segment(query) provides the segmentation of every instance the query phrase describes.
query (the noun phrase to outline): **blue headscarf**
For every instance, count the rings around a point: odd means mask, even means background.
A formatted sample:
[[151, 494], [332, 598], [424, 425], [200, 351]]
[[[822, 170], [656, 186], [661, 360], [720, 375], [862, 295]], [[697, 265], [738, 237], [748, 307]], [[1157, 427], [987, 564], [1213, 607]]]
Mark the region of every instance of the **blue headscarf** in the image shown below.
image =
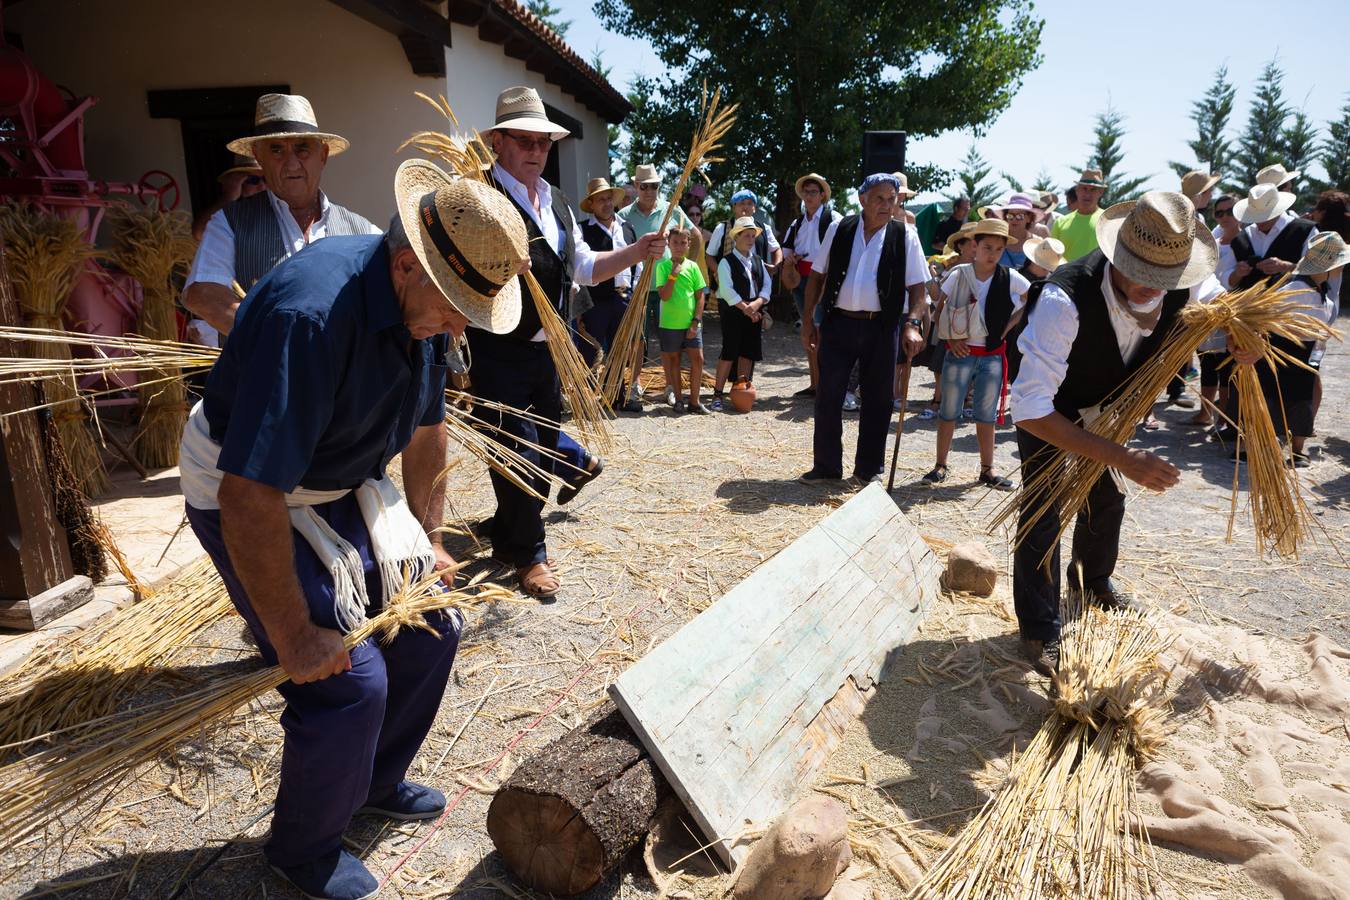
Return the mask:
[[858, 190], [860, 196], [872, 188], [880, 184], [890, 184], [898, 193], [901, 189], [901, 185], [899, 179], [892, 173], [876, 173], [866, 176]]
[[748, 200], [757, 204], [757, 199], [755, 194], [748, 190], [744, 189], [740, 189], [733, 194], [731, 198], [731, 203], [734, 204], [743, 201]]

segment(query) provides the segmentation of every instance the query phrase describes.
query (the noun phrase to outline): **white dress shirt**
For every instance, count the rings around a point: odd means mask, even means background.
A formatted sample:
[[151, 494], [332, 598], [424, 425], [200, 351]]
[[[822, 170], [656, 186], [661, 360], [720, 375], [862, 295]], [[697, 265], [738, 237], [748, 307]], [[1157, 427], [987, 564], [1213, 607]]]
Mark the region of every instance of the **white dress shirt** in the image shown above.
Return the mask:
[[[228, 287], [236, 280], [235, 263], [235, 235], [222, 210], [217, 210], [208, 221], [184, 287], [200, 282], [219, 284]], [[323, 191], [319, 193], [320, 216], [309, 228], [307, 234], [302, 232], [294, 216], [284, 202], [267, 189], [266, 193], [279, 226], [287, 259], [311, 243], [326, 237], [331, 205]], [[369, 234], [382, 234], [378, 227], [372, 225]]]
[[[854, 311], [881, 311], [877, 288], [877, 274], [886, 228], [878, 228], [869, 241], [865, 237], [865, 228], [860, 219], [855, 235], [847, 271], [836, 302], [836, 308]], [[928, 278], [927, 262], [915, 228], [904, 226], [906, 267], [905, 288], [925, 283]], [[827, 274], [832, 245], [840, 222], [835, 220], [829, 227], [812, 261], [812, 271]]]
[[[735, 292], [733, 285], [730, 265], [735, 264], [739, 265], [744, 269], [748, 281], [753, 291], [754, 283], [752, 257], [744, 255], [734, 248], [731, 254], [722, 258], [718, 264], [718, 278], [717, 297], [732, 306], [744, 301]], [[764, 280], [756, 297], [746, 298], [744, 302], [751, 302], [755, 299], [762, 298], [766, 300], [770, 299], [771, 279], [769, 273], [765, 271]]]
[[[1044, 417], [1054, 411], [1053, 401], [1067, 373], [1069, 353], [1078, 331], [1079, 320], [1074, 301], [1058, 286], [1048, 283], [1042, 290], [1039, 301], [1028, 318], [1027, 325], [1017, 343], [1023, 357], [1018, 376], [1010, 391], [1010, 406], [1014, 421], [1027, 421]], [[1110, 280], [1111, 266], [1107, 263], [1101, 285], [1110, 320], [1122, 359], [1128, 365], [1143, 342], [1153, 332], [1143, 328], [1136, 318], [1120, 307]], [[1210, 276], [1190, 289], [1189, 302], [1207, 302], [1222, 292], [1218, 279]]]
[[[822, 205], [813, 217], [804, 211], [799, 226], [791, 246], [787, 248], [803, 259], [809, 262], [813, 261], [814, 255], [820, 248], [822, 240], [819, 230], [820, 217], [825, 214], [826, 208]], [[830, 223], [839, 221], [843, 216], [837, 211], [832, 209], [828, 211]]]
[[[1009, 286], [1014, 312], [1025, 306], [1026, 293], [1030, 286], [1029, 280], [1016, 269], [1009, 269]], [[986, 298], [994, 275], [982, 281], [975, 277], [972, 269], [973, 292], [979, 317], [983, 321], [985, 317]], [[960, 276], [954, 266], [941, 285], [941, 294], [949, 299], [955, 290]]]
[[[551, 186], [542, 178], [537, 179], [535, 187], [538, 207], [531, 201], [527, 187], [498, 164], [492, 166], [492, 175], [508, 192], [515, 201], [533, 220], [551, 249], [561, 257], [564, 241], [563, 224], [558, 222], [552, 210]], [[594, 263], [597, 255], [585, 241], [575, 217], [572, 219], [572, 239], [574, 244], [573, 277], [574, 283], [589, 286], [595, 283], [592, 277]], [[542, 328], [530, 339], [535, 342], [547, 340], [545, 333]]]
[[[585, 222], [599, 226], [611, 236], [613, 250], [619, 250], [628, 246], [623, 230], [623, 221], [616, 215], [607, 226], [599, 220], [592, 214]], [[629, 268], [625, 268], [614, 276], [614, 287], [619, 290], [628, 290], [632, 285], [632, 275]], [[639, 263], [635, 271], [640, 277], [642, 263]]]
[[[1248, 238], [1251, 243], [1253, 253], [1259, 258], [1266, 256], [1272, 244], [1287, 225], [1299, 218], [1287, 211], [1277, 218], [1274, 224], [1268, 232], [1262, 232], [1257, 224], [1245, 226], [1242, 231]], [[1220, 282], [1225, 285], [1229, 285], [1229, 280], [1238, 263], [1230, 247], [1226, 256], [1221, 252], [1217, 271]], [[1317, 230], [1313, 229], [1296, 257], [1288, 262], [1297, 263], [1306, 252], [1313, 237], [1317, 234]]]

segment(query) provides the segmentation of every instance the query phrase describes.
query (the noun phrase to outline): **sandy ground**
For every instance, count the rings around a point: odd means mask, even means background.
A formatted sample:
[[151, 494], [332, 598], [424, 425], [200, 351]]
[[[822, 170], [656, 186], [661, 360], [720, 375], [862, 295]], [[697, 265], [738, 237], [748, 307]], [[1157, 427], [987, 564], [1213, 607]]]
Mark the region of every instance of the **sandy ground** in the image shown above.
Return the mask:
[[[391, 878], [387, 896], [530, 896], [501, 868], [483, 827], [491, 791], [521, 758], [582, 720], [616, 674], [846, 499], [848, 490], [801, 486], [793, 479], [810, 466], [811, 404], [789, 396], [806, 382], [795, 337], [781, 325], [769, 334], [757, 383], [761, 398], [751, 415], [676, 416], [663, 407], [619, 418], [605, 474], [568, 507], [548, 509], [549, 544], [566, 583], [562, 602], [552, 609], [528, 603], [500, 604], [472, 612], [440, 717], [411, 773], [462, 799], [439, 828], [353, 823], [348, 840], [378, 875]], [[1350, 522], [1350, 437], [1343, 424], [1350, 409], [1350, 354], [1334, 345], [1325, 364], [1327, 391], [1307, 483], [1309, 503], [1324, 533], [1300, 561], [1260, 560], [1247, 525], [1239, 516], [1233, 543], [1224, 543], [1233, 466], [1183, 422], [1191, 412], [1158, 408], [1166, 427], [1139, 439], [1184, 467], [1183, 484], [1165, 495], [1131, 497], [1120, 574], [1142, 594], [1204, 626], [1205, 640], [1234, 635], [1256, 641], [1294, 677], [1301, 651], [1292, 643], [1314, 629], [1342, 647], [1350, 643], [1347, 563], [1339, 556]], [[11, 848], [0, 859], [3, 894], [105, 897], [293, 897], [267, 870], [258, 851], [275, 785], [279, 729], [274, 696], [264, 698], [216, 734], [185, 744], [176, 756], [137, 774], [94, 821]], [[1012, 711], [1004, 723], [981, 697], [923, 681], [909, 666], [944, 658], [963, 641], [997, 657], [1017, 655], [1004, 584], [991, 603], [941, 603], [828, 771], [858, 778], [866, 758], [873, 781], [918, 774], [901, 792], [833, 786], [886, 822], [904, 813], [942, 831], [954, 830], [974, 812], [1000, 759], [1040, 710], [1041, 685], [1026, 676], [995, 696]], [[974, 428], [958, 429], [949, 483], [936, 491], [917, 483], [933, 462], [933, 423], [911, 418], [905, 427], [895, 498], [925, 535], [939, 543], [981, 536], [1006, 566], [1006, 534], [984, 535], [1000, 496], [977, 490]], [[230, 618], [203, 634], [182, 677], [194, 681], [254, 664], [238, 619]], [[492, 509], [482, 466], [467, 459], [449, 476], [462, 556], [487, 556], [470, 534]], [[1175, 868], [1224, 897], [1260, 890], [1237, 870], [1179, 853]], [[962, 724], [955, 732], [970, 739], [962, 752], [917, 749], [916, 722], [935, 711]], [[656, 896], [636, 853], [589, 897]], [[1016, 469], [1011, 430], [1003, 429], [995, 458], [1000, 472]], [[930, 373], [916, 370], [910, 393], [915, 411], [932, 391]], [[1329, 751], [1345, 757], [1347, 738], [1323, 721]], [[1236, 763], [1224, 773], [1237, 804], [1247, 783]], [[1321, 792], [1314, 811], [1346, 815]], [[509, 742], [520, 738], [499, 767], [484, 771]], [[1181, 732], [1179, 754], [1204, 737]], [[899, 888], [878, 876], [871, 883], [885, 895]], [[856, 425], [845, 432], [846, 461]], [[1317, 849], [1301, 835], [1304, 855]], [[1233, 638], [1224, 652], [1243, 652]]]

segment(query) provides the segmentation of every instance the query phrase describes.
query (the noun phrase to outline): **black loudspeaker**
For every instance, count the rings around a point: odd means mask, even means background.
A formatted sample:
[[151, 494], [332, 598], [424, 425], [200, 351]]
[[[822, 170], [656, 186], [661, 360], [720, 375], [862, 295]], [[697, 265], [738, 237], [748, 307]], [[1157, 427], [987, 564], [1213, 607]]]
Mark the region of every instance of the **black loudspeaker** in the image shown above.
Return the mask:
[[862, 152], [862, 177], [881, 172], [893, 173], [904, 171], [906, 133], [902, 131], [868, 131], [864, 133]]

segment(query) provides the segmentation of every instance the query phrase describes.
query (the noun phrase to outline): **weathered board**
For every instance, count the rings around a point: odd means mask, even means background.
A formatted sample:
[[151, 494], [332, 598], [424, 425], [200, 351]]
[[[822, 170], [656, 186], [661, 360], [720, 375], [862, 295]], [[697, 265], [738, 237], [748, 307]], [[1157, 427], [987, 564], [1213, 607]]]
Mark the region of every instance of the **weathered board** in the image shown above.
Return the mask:
[[939, 592], [940, 563], [880, 484], [872, 484], [772, 558], [678, 632], [624, 672], [609, 689], [613, 699], [722, 858], [733, 869], [749, 849], [737, 836], [769, 824], [807, 789], [884, 672], [889, 656], [900, 651]]

